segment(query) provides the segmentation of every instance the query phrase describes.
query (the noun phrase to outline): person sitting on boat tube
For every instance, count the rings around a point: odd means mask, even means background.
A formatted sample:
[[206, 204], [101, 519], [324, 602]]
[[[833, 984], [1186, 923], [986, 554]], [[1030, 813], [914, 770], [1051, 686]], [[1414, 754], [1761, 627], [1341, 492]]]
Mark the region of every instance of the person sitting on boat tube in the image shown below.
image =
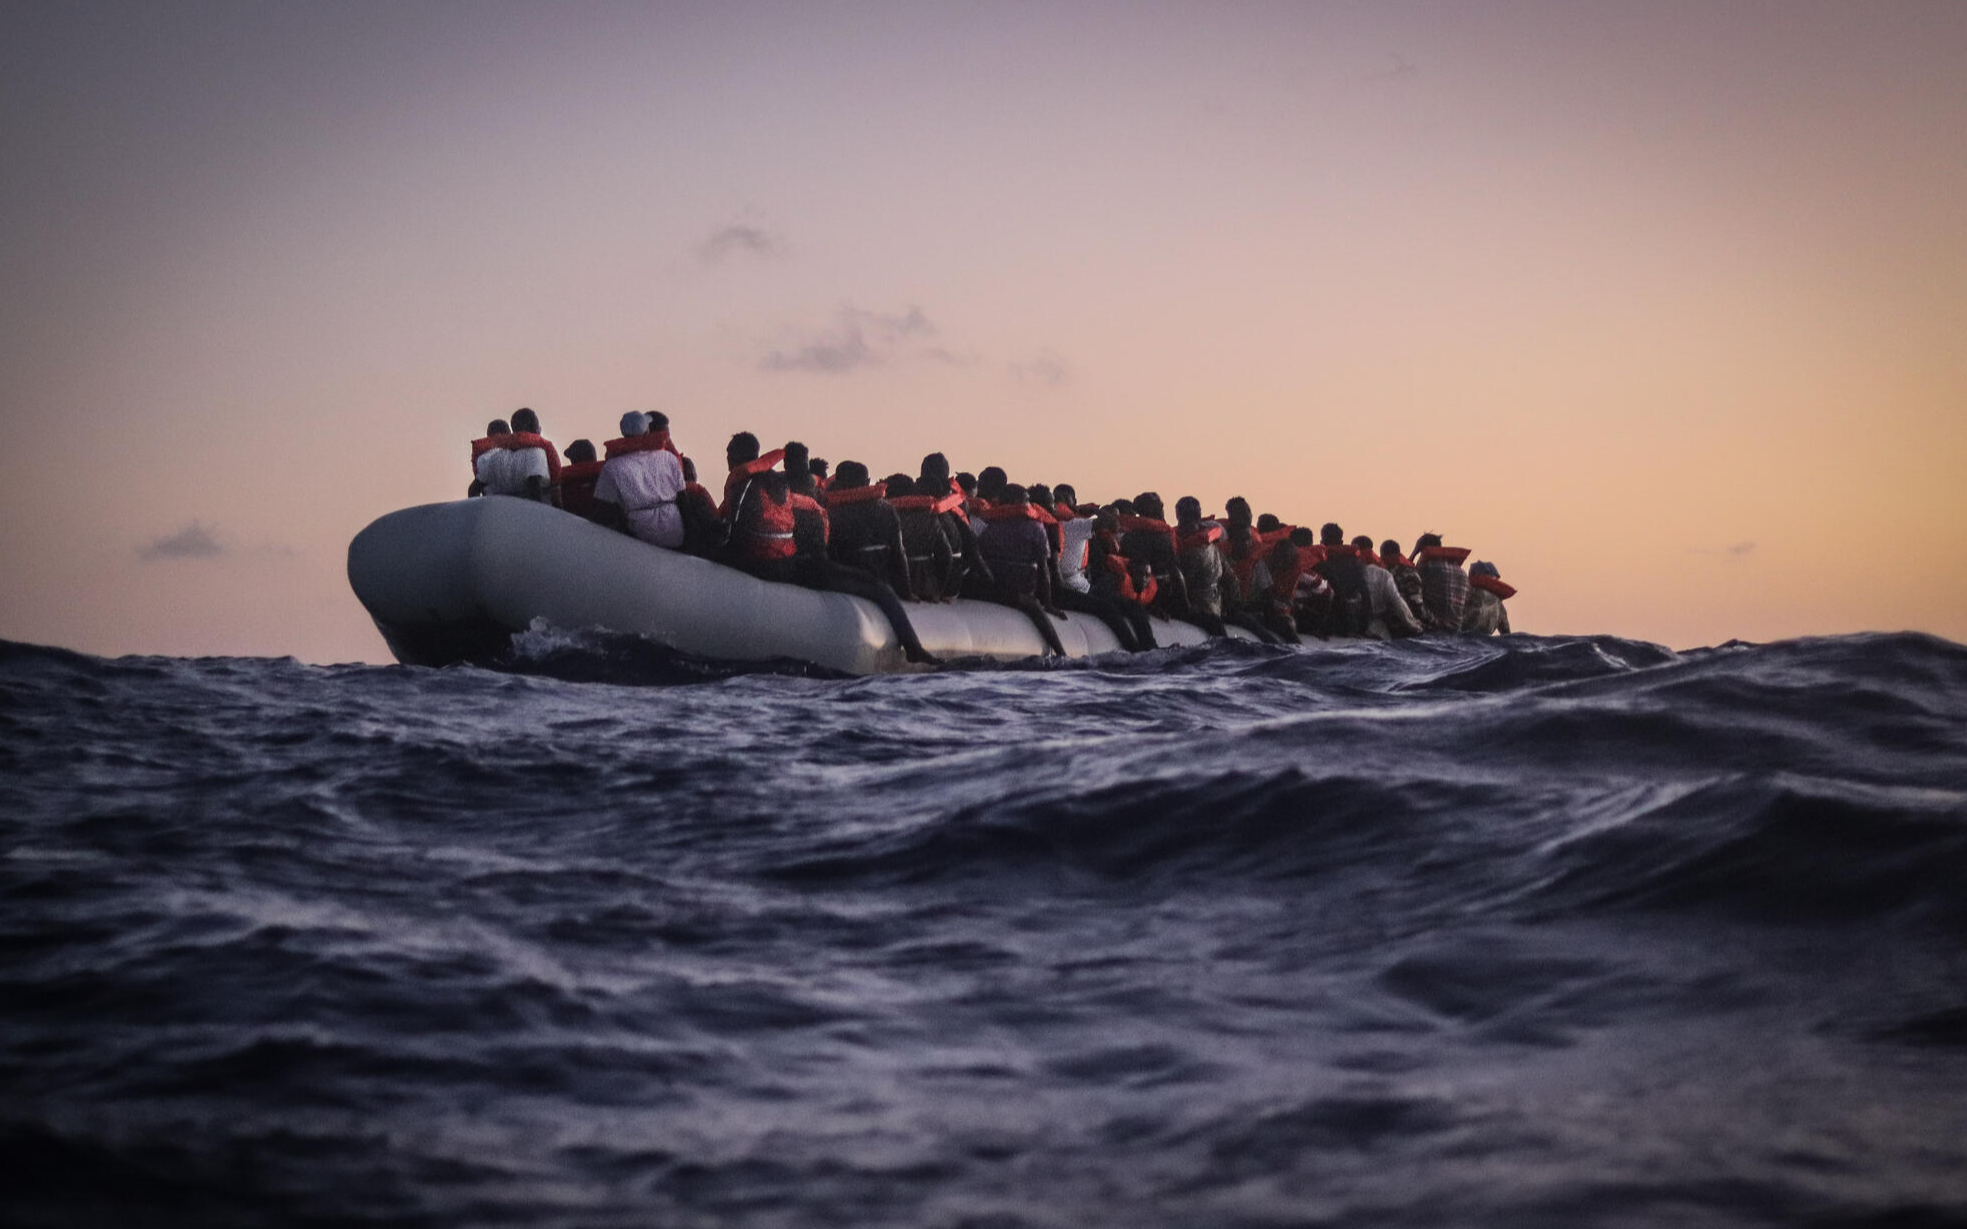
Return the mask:
[[1495, 564], [1485, 561], [1477, 561], [1468, 568], [1469, 587], [1461, 628], [1462, 632], [1475, 635], [1510, 634], [1511, 630], [1504, 602], [1515, 594], [1515, 589], [1502, 580]]
[[676, 501], [684, 523], [684, 552], [703, 557], [710, 557], [725, 541], [728, 529], [718, 515], [716, 498], [698, 482], [697, 470], [691, 458], [684, 456], [679, 459], [686, 483]]
[[480, 461], [490, 452], [498, 451], [502, 454], [491, 464], [505, 465], [502, 450], [497, 449], [497, 438], [511, 433], [510, 425], [503, 419], [495, 418], [488, 423], [485, 436], [471, 442], [471, 459], [474, 477], [467, 490], [467, 498], [482, 497], [485, 493], [485, 482], [481, 475], [483, 468]]
[[826, 491], [830, 530], [827, 553], [837, 563], [863, 571], [871, 578], [886, 582], [903, 600], [915, 600], [899, 515], [886, 498], [887, 484], [870, 482], [866, 465], [849, 459], [839, 465]]
[[1416, 540], [1413, 557], [1421, 576], [1424, 604], [1421, 621], [1431, 629], [1457, 632], [1461, 630], [1469, 588], [1468, 577], [1461, 565], [1470, 552], [1467, 548], [1448, 548], [1443, 545], [1441, 534], [1425, 533]]
[[[978, 537], [979, 551], [995, 581], [981, 597], [1025, 612], [1051, 653], [1063, 657], [1066, 653], [1047, 612], [1056, 613], [1051, 595], [1052, 547], [1023, 486], [1008, 483], [995, 487], [996, 498], [980, 514], [986, 528]], [[985, 485], [980, 474], [978, 487]]]
[[564, 510], [587, 519], [593, 519], [594, 491], [604, 464], [592, 442], [586, 439], [576, 439], [569, 444], [564, 454], [560, 490], [560, 505]]
[[1423, 629], [1414, 618], [1391, 573], [1374, 549], [1370, 535], [1360, 535], [1353, 538], [1351, 544], [1357, 557], [1364, 567], [1362, 575], [1368, 602], [1367, 636], [1382, 640], [1417, 635]]
[[757, 437], [749, 431], [740, 431], [732, 436], [727, 445], [726, 453], [729, 470], [723, 492], [723, 500], [718, 509], [720, 517], [729, 522], [733, 519], [742, 503], [745, 490], [760, 474], [773, 468], [783, 457], [783, 450], [777, 450], [761, 455]]
[[522, 408], [511, 416], [511, 431], [504, 433], [489, 433], [485, 450], [476, 457], [475, 467], [483, 494], [512, 496], [550, 502], [556, 499], [561, 467], [559, 455], [553, 444], [539, 434], [540, 425], [536, 414], [530, 408]]
[[[684, 522], [676, 501], [687, 483], [678, 456], [660, 445], [666, 440], [667, 416], [630, 411], [621, 418], [622, 437], [607, 444], [607, 458], [593, 493], [598, 519], [653, 545], [678, 550], [684, 545]], [[655, 435], [652, 426], [664, 433]]]
[[896, 514], [914, 601], [941, 602], [954, 600], [958, 585], [954, 572], [955, 558], [950, 532], [945, 529], [946, 512], [961, 501], [954, 493], [936, 497], [918, 493], [914, 479], [899, 471], [883, 482], [884, 497]]
[[894, 590], [856, 570], [836, 564], [823, 553], [799, 552], [797, 527], [802, 505], [812, 502], [792, 491], [785, 472], [767, 468], [746, 481], [731, 526], [731, 537], [719, 559], [764, 580], [848, 594], [874, 602], [888, 619], [909, 662], [936, 664], [938, 660], [923, 648]]

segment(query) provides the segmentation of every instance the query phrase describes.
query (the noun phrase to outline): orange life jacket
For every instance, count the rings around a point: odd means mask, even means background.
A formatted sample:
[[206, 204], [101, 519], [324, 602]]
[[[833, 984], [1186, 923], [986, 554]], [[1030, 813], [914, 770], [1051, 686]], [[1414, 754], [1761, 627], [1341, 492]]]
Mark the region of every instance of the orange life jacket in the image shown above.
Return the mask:
[[898, 511], [915, 511], [926, 510], [934, 514], [940, 514], [957, 511], [961, 508], [964, 501], [959, 491], [949, 495], [938, 497], [923, 495], [912, 495], [893, 498], [890, 503]]
[[887, 489], [885, 482], [877, 482], [868, 485], [850, 488], [825, 488], [825, 502], [828, 507], [839, 506], [885, 498]]
[[801, 497], [788, 494], [784, 501], [774, 500], [769, 491], [761, 487], [757, 489], [740, 511], [739, 545], [747, 557], [759, 560], [790, 559], [796, 554], [794, 504]]
[[478, 458], [486, 452], [496, 448], [516, 451], [531, 448], [541, 448], [547, 458], [550, 484], [558, 485], [561, 479], [562, 465], [558, 452], [553, 444], [540, 435], [529, 432], [510, 432], [502, 435], [484, 437], [471, 442], [471, 450], [474, 478], [476, 474], [475, 464]]
[[1221, 524], [1208, 524], [1199, 527], [1196, 531], [1185, 534], [1178, 534], [1176, 543], [1179, 551], [1184, 553], [1202, 548], [1221, 541], [1225, 535]]
[[1483, 589], [1496, 595], [1499, 599], [1506, 600], [1514, 596], [1517, 591], [1511, 586], [1497, 577], [1482, 574], [1468, 576], [1470, 587]]
[[1381, 566], [1390, 570], [1395, 566], [1411, 568], [1415, 566], [1413, 561], [1401, 553], [1396, 552], [1390, 559], [1384, 556], [1377, 556], [1376, 560]]
[[1416, 565], [1440, 560], [1459, 566], [1471, 552], [1469, 548], [1437, 546], [1426, 548], [1419, 553], [1415, 560]]
[[611, 439], [604, 444], [604, 460], [635, 452], [660, 450], [669, 452], [681, 458], [680, 452], [672, 442], [666, 428], [636, 436]]
[[752, 478], [776, 466], [783, 458], [783, 449], [775, 449], [751, 461], [742, 463], [730, 469], [724, 488], [724, 499], [718, 510], [718, 516], [728, 519], [738, 511], [734, 504], [742, 493], [745, 484]]
[[789, 502], [794, 512], [805, 512], [817, 516], [820, 524], [822, 547], [830, 538], [830, 522], [825, 507], [813, 498], [802, 493], [794, 491], [789, 493]]

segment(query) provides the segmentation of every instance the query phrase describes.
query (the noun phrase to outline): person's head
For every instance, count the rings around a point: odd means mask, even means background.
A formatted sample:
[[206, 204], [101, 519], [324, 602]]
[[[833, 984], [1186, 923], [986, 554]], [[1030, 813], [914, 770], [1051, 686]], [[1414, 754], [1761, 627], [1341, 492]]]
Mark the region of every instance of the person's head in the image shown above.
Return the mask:
[[1013, 506], [1022, 505], [1027, 502], [1027, 491], [1022, 485], [1007, 483], [1000, 488], [999, 495], [993, 502], [1002, 505]]
[[1475, 561], [1468, 569], [1470, 576], [1486, 576], [1501, 580], [1499, 571], [1494, 563], [1487, 561]]
[[1249, 525], [1253, 521], [1250, 506], [1244, 497], [1236, 496], [1228, 499], [1225, 504], [1225, 516], [1231, 525]]
[[1328, 546], [1344, 545], [1345, 541], [1345, 536], [1339, 523], [1327, 522], [1320, 529], [1320, 544]]
[[486, 430], [486, 437], [489, 438], [511, 434], [511, 428], [505, 419], [493, 419], [488, 424]]
[[1307, 548], [1314, 545], [1314, 539], [1309, 527], [1296, 527], [1291, 531], [1288, 540], [1292, 546], [1299, 548]]
[[858, 461], [848, 460], [841, 463], [832, 483], [832, 489], [852, 489], [864, 487], [869, 484], [869, 474], [866, 466]]
[[937, 493], [948, 490], [950, 467], [946, 456], [940, 452], [933, 452], [923, 457], [919, 469], [921, 483], [926, 487], [935, 487]]
[[806, 446], [797, 440], [785, 440], [785, 459], [778, 463], [785, 468], [785, 477], [795, 492], [805, 492], [812, 489], [812, 459], [806, 450]]
[[1001, 498], [1001, 492], [1008, 482], [1007, 474], [1001, 467], [991, 466], [979, 472], [976, 482], [976, 494], [987, 501], [996, 502]]
[[686, 482], [694, 484], [698, 481], [697, 469], [693, 460], [684, 456], [681, 460], [681, 466]]
[[[975, 496], [978, 492], [978, 477], [968, 472], [959, 472], [954, 478], [958, 489], [966, 498]], [[924, 481], [927, 481], [926, 475]]]
[[1373, 553], [1373, 542], [1369, 535], [1362, 535], [1354, 536], [1350, 543], [1356, 550], [1368, 553]]
[[1101, 532], [1108, 533], [1117, 532], [1120, 513], [1116, 505], [1109, 504], [1098, 508], [1094, 516], [1096, 529]]
[[784, 473], [780, 470], [770, 469], [757, 476], [757, 484], [776, 502], [783, 503], [789, 494], [790, 488]]
[[1260, 515], [1254, 523], [1258, 533], [1272, 533], [1282, 527], [1280, 519], [1273, 514], [1267, 513]]
[[1078, 496], [1075, 488], [1071, 484], [1060, 483], [1053, 488], [1055, 503], [1076, 507], [1078, 502]]
[[576, 439], [567, 446], [563, 458], [570, 463], [586, 463], [595, 461], [597, 457], [596, 447], [589, 439]]
[[1161, 498], [1156, 492], [1146, 491], [1134, 497], [1133, 504], [1135, 514], [1146, 518], [1161, 519], [1165, 513]]
[[649, 431], [649, 416], [639, 411], [627, 411], [620, 417], [619, 426], [622, 437], [627, 438], [640, 437]]
[[669, 419], [666, 413], [659, 411], [647, 411], [645, 415], [647, 430], [652, 432], [659, 431], [666, 431], [669, 426]]
[[521, 408], [513, 413], [511, 417], [512, 430], [516, 433], [530, 433], [537, 434], [540, 430], [539, 420], [534, 411], [529, 408]]
[[1177, 499], [1176, 510], [1176, 515], [1179, 522], [1186, 525], [1198, 524], [1202, 518], [1201, 507], [1198, 498], [1191, 496], [1185, 496]]
[[1123, 498], [1113, 501], [1112, 506], [1120, 516], [1131, 516], [1136, 514], [1136, 509], [1133, 501]]
[[1380, 553], [1382, 557], [1388, 560], [1398, 558], [1401, 554], [1400, 544], [1395, 540], [1389, 539], [1380, 543]]
[[759, 442], [755, 435], [747, 431], [740, 431], [732, 436], [727, 444], [726, 454], [728, 464], [733, 467], [756, 460], [760, 454]]
[[809, 470], [814, 478], [822, 480], [827, 478], [829, 471], [829, 462], [823, 458], [811, 458], [809, 462]]
[[1044, 484], [1031, 484], [1026, 490], [1027, 497], [1031, 503], [1049, 511], [1054, 505], [1055, 501], [1052, 489]]
[[1415, 555], [1419, 555], [1423, 551], [1432, 547], [1439, 547], [1444, 543], [1441, 535], [1434, 533], [1424, 533], [1417, 538], [1414, 548]]
[[891, 475], [884, 480], [888, 497], [893, 498], [909, 496], [915, 494], [915, 484], [907, 474], [897, 473]]

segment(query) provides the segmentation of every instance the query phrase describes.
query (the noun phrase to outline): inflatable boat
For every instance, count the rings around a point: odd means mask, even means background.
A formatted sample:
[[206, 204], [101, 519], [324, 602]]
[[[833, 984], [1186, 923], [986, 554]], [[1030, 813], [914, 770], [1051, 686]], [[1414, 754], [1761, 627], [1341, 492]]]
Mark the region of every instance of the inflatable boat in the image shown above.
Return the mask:
[[[880, 608], [861, 598], [765, 581], [719, 563], [650, 545], [544, 504], [513, 498], [489, 497], [415, 507], [381, 516], [352, 539], [347, 563], [350, 584], [399, 662], [426, 666], [493, 661], [508, 649], [511, 636], [539, 622], [566, 629], [598, 628], [646, 637], [674, 652], [707, 661], [738, 663], [797, 662], [850, 676], [912, 669]], [[1043, 640], [1025, 614], [990, 602], [906, 603], [923, 646], [944, 661], [1029, 659], [1045, 653]], [[1053, 617], [1061, 643], [1073, 658], [1120, 650], [1111, 630], [1092, 615]], [[1207, 634], [1191, 624], [1155, 619], [1155, 635], [1162, 646], [1203, 643]]]

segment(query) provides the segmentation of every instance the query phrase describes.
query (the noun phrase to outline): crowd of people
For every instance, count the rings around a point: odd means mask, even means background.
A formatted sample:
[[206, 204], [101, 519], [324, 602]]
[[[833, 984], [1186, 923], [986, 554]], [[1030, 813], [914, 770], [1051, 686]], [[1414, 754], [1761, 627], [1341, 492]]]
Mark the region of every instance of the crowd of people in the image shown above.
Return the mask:
[[574, 440], [562, 458], [531, 409], [521, 409], [473, 442], [471, 496], [507, 496], [546, 502], [656, 546], [702, 556], [766, 579], [865, 597], [881, 606], [911, 661], [934, 661], [919, 642], [902, 603], [975, 598], [1014, 607], [1029, 617], [1052, 653], [1065, 653], [1049, 615], [1076, 612], [1098, 617], [1131, 652], [1156, 647], [1150, 614], [1191, 623], [1218, 637], [1235, 625], [1268, 642], [1298, 643], [1305, 637], [1399, 638], [1434, 631], [1484, 635], [1511, 632], [1505, 601], [1515, 593], [1491, 562], [1463, 566], [1470, 552], [1425, 532], [1405, 554], [1397, 540], [1348, 535], [1334, 522], [1315, 533], [1230, 497], [1221, 514], [1206, 515], [1193, 495], [1176, 499], [1172, 523], [1158, 492], [1103, 503], [1083, 502], [1073, 485], [1014, 484], [1000, 467], [954, 473], [941, 452], [924, 456], [914, 475], [898, 472], [879, 479], [859, 460], [831, 467], [796, 440], [764, 453], [752, 432], [735, 433], [726, 446], [727, 472], [721, 492], [712, 493], [671, 439], [667, 415], [630, 411], [599, 453], [588, 439]]

